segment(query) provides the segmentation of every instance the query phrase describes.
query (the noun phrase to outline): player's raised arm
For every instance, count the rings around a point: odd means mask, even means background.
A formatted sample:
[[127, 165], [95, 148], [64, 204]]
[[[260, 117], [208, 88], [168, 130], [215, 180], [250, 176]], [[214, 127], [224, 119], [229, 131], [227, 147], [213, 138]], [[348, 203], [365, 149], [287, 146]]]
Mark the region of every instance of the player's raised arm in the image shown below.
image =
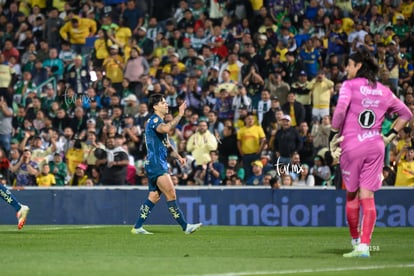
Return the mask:
[[[179, 113], [174, 119], [167, 123], [165, 123], [159, 124], [156, 130], [158, 133], [162, 133], [163, 134], [168, 133], [168, 132], [176, 127], [183, 116], [185, 111], [187, 107], [186, 102], [184, 102], [180, 105], [179, 109]], [[167, 104], [166, 102], [165, 104]]]
[[173, 150], [171, 156], [178, 159], [179, 164], [184, 164], [185, 160], [179, 155], [171, 145], [168, 136], [168, 132], [176, 127], [184, 113], [187, 104], [183, 103], [179, 108], [179, 114], [169, 123], [164, 123], [164, 118], [168, 111], [168, 104], [163, 95], [157, 93], [150, 96], [149, 101], [149, 108], [155, 112], [150, 116], [145, 133], [145, 138], [147, 145], [147, 161], [145, 165], [146, 174], [149, 181], [148, 185], [149, 193], [147, 198], [140, 208], [138, 218], [134, 226], [131, 230], [131, 234], [153, 234], [144, 229], [143, 225], [151, 212], [152, 209], [159, 200], [162, 193], [167, 201], [168, 210], [176, 221], [181, 227], [185, 234], [191, 234], [200, 228], [202, 224], [200, 223], [193, 224], [187, 223], [186, 219], [178, 205], [176, 199], [176, 193], [173, 182], [170, 175], [168, 160], [168, 150]]

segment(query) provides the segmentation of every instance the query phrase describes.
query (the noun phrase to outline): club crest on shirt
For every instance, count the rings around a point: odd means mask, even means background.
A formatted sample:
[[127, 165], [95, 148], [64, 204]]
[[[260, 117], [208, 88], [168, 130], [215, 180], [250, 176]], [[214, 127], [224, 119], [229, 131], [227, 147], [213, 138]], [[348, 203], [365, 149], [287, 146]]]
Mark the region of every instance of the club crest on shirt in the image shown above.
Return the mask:
[[154, 118], [153, 122], [156, 123], [158, 122], [158, 118]]

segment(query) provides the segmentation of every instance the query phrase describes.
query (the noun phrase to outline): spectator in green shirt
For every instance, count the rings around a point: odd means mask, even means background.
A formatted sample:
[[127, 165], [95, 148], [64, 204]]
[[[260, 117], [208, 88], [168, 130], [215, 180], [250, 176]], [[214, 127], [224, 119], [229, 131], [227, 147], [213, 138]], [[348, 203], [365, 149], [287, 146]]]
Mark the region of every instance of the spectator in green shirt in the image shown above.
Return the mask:
[[55, 152], [53, 161], [51, 161], [49, 162], [50, 170], [55, 176], [56, 184], [56, 186], [64, 186], [66, 181], [67, 169], [66, 163], [62, 162], [62, 158], [60, 154]]

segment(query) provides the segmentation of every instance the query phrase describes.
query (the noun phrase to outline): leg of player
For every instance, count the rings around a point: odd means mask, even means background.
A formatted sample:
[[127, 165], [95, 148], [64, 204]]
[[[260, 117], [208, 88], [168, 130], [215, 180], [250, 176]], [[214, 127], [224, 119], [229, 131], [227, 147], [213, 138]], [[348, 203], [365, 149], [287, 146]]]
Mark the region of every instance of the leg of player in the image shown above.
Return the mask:
[[351, 237], [352, 238], [351, 243], [354, 249], [357, 247], [360, 242], [360, 234], [358, 229], [359, 225], [360, 205], [359, 200], [359, 196], [358, 191], [356, 192], [347, 192], [346, 199], [346, 215], [349, 228]]
[[185, 234], [190, 234], [194, 232], [200, 228], [202, 224], [200, 223], [195, 224], [191, 224], [187, 223], [180, 209], [177, 204], [176, 199], [176, 192], [172, 181], [170, 175], [164, 174], [158, 178], [157, 182], [157, 186], [166, 197], [168, 209], [173, 217], [182, 228]]
[[158, 191], [150, 191], [148, 197], [145, 202], [141, 205], [138, 218], [134, 226], [131, 230], [132, 235], [133, 234], [154, 234], [150, 232], [149, 232], [143, 228], [143, 225], [146, 220], [151, 212], [152, 209], [160, 199], [160, 192]]
[[28, 206], [21, 204], [7, 188], [5, 185], [0, 184], [0, 196], [10, 205], [14, 207], [17, 213], [16, 216], [18, 220], [18, 230], [22, 229], [26, 221], [29, 210], [30, 210]]
[[360, 237], [361, 235], [361, 241], [355, 250], [351, 252], [343, 255], [345, 257], [370, 257], [369, 245], [370, 245], [372, 234], [375, 226], [376, 218], [376, 212], [374, 196], [374, 192], [360, 187], [360, 203], [362, 207], [363, 211], [362, 219], [361, 232]]

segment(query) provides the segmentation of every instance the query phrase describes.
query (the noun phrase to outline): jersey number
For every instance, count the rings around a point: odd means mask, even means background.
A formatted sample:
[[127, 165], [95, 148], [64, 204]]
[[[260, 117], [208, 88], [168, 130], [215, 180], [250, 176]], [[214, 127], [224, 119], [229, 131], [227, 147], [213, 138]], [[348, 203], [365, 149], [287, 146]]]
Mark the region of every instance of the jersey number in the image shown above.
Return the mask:
[[375, 113], [371, 110], [367, 110], [369, 109], [362, 111], [359, 115], [358, 121], [361, 127], [364, 128], [370, 128], [374, 125], [375, 121]]

